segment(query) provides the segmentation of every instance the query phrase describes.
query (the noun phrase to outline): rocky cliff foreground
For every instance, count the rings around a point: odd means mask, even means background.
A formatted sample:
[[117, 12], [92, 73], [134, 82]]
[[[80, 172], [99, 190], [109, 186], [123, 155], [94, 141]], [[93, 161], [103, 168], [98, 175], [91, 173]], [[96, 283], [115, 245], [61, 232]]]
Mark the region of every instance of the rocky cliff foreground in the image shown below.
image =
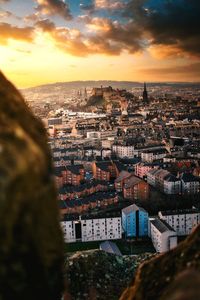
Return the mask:
[[46, 299], [51, 300], [60, 299], [61, 292], [63, 288], [62, 272], [63, 246], [62, 236], [58, 220], [58, 212], [55, 189], [53, 183], [51, 159], [50, 152], [47, 146], [47, 137], [42, 123], [34, 117], [27, 107], [23, 99], [20, 94], [4, 76], [0, 72], [0, 300]]
[[200, 299], [200, 225], [191, 236], [190, 236], [175, 249], [163, 255], [157, 257], [144, 264], [139, 268], [132, 286], [125, 291], [120, 299], [121, 300], [158, 300], [156, 299], [165, 300], [195, 300]]

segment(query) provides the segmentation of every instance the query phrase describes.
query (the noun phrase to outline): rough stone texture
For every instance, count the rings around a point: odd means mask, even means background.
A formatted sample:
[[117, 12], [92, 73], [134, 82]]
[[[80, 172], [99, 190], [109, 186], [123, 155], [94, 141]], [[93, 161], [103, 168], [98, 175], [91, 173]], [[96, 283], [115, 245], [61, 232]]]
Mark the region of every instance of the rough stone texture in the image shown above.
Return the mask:
[[47, 138], [45, 130], [41, 122], [34, 117], [26, 105], [21, 95], [5, 77], [0, 72], [0, 300], [46, 299], [51, 300], [60, 299], [61, 292], [63, 288], [63, 276], [62, 272], [63, 254], [63, 242], [58, 220], [58, 211], [56, 199], [56, 193], [53, 181], [52, 172], [51, 156], [47, 144]]
[[65, 298], [72, 300], [118, 300], [122, 292], [128, 285], [139, 264], [150, 258], [153, 254], [148, 253], [140, 255], [124, 256], [119, 256], [99, 250], [92, 250], [88, 251], [78, 252], [66, 255], [65, 266], [65, 273], [66, 281], [68, 284], [68, 291], [70, 295], [70, 298]]
[[125, 291], [119, 300], [154, 300], [158, 299], [165, 300], [187, 300], [200, 299], [200, 292], [199, 288], [200, 278], [200, 225], [190, 236], [175, 249], [165, 254], [159, 256], [145, 263], [139, 268], [132, 286]]

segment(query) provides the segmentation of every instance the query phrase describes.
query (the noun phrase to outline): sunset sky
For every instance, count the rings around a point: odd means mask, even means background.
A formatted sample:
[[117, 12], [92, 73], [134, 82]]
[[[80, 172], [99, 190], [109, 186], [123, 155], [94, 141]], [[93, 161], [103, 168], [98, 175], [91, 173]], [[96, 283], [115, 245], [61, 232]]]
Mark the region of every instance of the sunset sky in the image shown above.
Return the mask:
[[87, 80], [110, 80], [147, 81], [200, 81], [200, 0], [84, 0], [80, 1], [72, 0], [0, 0], [0, 69], [20, 88], [62, 81]]

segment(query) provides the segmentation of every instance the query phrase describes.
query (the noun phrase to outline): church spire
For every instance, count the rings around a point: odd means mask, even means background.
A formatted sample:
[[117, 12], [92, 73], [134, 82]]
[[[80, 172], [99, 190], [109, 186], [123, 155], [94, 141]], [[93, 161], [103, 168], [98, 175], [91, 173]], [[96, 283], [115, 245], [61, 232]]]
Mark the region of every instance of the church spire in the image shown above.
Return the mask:
[[144, 82], [144, 86], [143, 97], [143, 102], [147, 104], [149, 103], [148, 94], [147, 89], [146, 82]]

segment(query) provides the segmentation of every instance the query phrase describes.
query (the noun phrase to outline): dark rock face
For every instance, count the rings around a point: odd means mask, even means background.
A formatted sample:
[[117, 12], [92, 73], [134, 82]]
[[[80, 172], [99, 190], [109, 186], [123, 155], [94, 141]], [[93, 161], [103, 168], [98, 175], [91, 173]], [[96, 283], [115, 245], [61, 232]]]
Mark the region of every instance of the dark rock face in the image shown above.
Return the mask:
[[51, 160], [51, 156], [47, 144], [47, 138], [45, 130], [41, 122], [34, 117], [26, 105], [21, 95], [4, 76], [0, 72], [0, 300], [22, 299], [44, 299], [53, 300], [60, 299], [63, 287], [63, 245], [62, 234], [59, 225], [59, 218], [56, 197], [56, 193], [53, 181]]
[[200, 298], [200, 246], [200, 225], [190, 236], [175, 249], [165, 254], [159, 256], [145, 263], [139, 268], [132, 286], [125, 291], [119, 300], [145, 300], [150, 299], [154, 300], [158, 299], [167, 300], [193, 300]]

